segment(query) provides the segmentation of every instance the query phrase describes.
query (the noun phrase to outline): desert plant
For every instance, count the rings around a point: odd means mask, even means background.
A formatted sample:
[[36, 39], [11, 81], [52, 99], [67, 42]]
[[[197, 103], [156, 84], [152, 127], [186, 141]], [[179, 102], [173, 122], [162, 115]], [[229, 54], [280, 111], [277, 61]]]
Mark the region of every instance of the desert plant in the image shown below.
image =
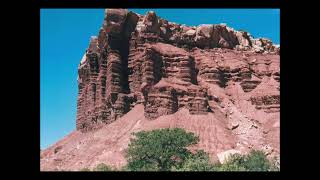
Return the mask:
[[182, 165], [179, 167], [173, 167], [172, 171], [213, 171], [217, 168], [214, 165], [209, 162], [209, 155], [205, 152], [202, 150], [198, 151], [194, 154], [190, 154], [188, 158], [186, 158]]
[[112, 171], [112, 168], [103, 163], [101, 163], [97, 165], [93, 170], [94, 171]]
[[272, 163], [268, 160], [264, 152], [256, 150], [252, 150], [251, 152], [246, 155], [235, 154], [230, 156], [225, 163], [219, 166], [218, 170], [221, 171], [270, 171], [272, 167]]
[[267, 158], [264, 152], [262, 151], [252, 150], [249, 154], [245, 156], [245, 161], [244, 165], [247, 170], [250, 171], [267, 171], [270, 169], [271, 165], [270, 161]]
[[135, 138], [131, 140], [127, 151], [128, 169], [136, 171], [168, 171], [175, 167], [179, 167], [184, 161], [191, 153], [187, 148], [189, 145], [196, 144], [200, 139], [192, 133], [187, 133], [184, 129], [178, 128], [172, 129], [160, 129], [149, 131], [142, 131], [134, 134]]
[[245, 161], [245, 157], [239, 154], [233, 154], [227, 159], [225, 163], [217, 165], [217, 170], [220, 171], [246, 171], [246, 169], [244, 165]]

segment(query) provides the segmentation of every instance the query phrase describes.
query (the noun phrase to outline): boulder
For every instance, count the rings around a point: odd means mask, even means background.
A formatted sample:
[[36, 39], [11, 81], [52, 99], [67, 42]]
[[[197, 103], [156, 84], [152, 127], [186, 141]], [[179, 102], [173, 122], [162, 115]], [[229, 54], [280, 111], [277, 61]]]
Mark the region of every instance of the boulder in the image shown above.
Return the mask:
[[231, 150], [224, 151], [217, 154], [219, 161], [221, 164], [225, 163], [231, 155], [236, 154], [241, 154], [241, 152], [237, 150], [233, 149], [229, 149]]

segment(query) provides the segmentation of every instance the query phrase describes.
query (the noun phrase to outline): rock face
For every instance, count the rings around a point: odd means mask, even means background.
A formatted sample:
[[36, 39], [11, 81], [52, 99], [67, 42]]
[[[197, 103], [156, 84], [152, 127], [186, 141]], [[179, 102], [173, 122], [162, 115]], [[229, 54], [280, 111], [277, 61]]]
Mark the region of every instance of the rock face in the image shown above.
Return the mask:
[[102, 123], [110, 123], [129, 111], [131, 102], [133, 97], [128, 96], [129, 89], [128, 84], [128, 66], [129, 40], [132, 32], [135, 28], [138, 20], [138, 15], [123, 9], [111, 9], [107, 11], [103, 26], [100, 30], [98, 37], [92, 37], [88, 48], [78, 68], [79, 76], [78, 83], [79, 89], [77, 119], [77, 129], [80, 130], [85, 131], [93, 129]]
[[[122, 9], [108, 9], [106, 13], [105, 20], [98, 37], [92, 37], [87, 50], [79, 66], [79, 89], [77, 119], [77, 129], [83, 131], [94, 129], [102, 124], [108, 124], [122, 116], [137, 104], [141, 103], [145, 105], [145, 115], [151, 119], [156, 118], [164, 114], [172, 114], [182, 107], [187, 107], [192, 114], [204, 114], [211, 111], [208, 102], [209, 98], [206, 88], [198, 85], [197, 78], [201, 76], [207, 83], [214, 83], [225, 88], [229, 82], [239, 82], [244, 92], [250, 92], [261, 83], [260, 77], [274, 75], [275, 79], [279, 81], [279, 71], [275, 70], [269, 56], [279, 57], [279, 48], [273, 45], [271, 41], [265, 38], [253, 39], [247, 32], [237, 31], [223, 24], [215, 25], [200, 25], [196, 27], [189, 27], [169, 22], [158, 17], [155, 12], [151, 11], [144, 16]], [[257, 104], [259, 109], [264, 100], [252, 98], [252, 103]], [[251, 58], [257, 56], [256, 60]], [[256, 54], [262, 52], [266, 54]]]
[[[198, 148], [202, 148], [209, 153], [211, 157], [221, 159], [221, 153], [231, 149], [237, 152], [246, 152], [251, 149], [264, 149], [271, 146], [273, 156], [279, 154], [280, 86], [280, 47], [273, 45], [271, 41], [265, 38], [254, 39], [248, 32], [237, 31], [223, 24], [203, 25], [192, 27], [169, 22], [157, 16], [155, 12], [150, 11], [145, 15], [141, 15], [122, 9], [108, 9], [105, 13], [104, 23], [97, 37], [91, 37], [88, 47], [78, 67], [78, 84], [79, 90], [77, 108], [76, 131], [61, 141], [46, 150], [41, 151], [41, 168], [46, 171], [57, 167], [74, 170], [84, 167], [92, 167], [99, 162], [108, 163], [115, 166], [122, 166], [125, 162], [123, 152], [126, 148], [132, 132], [144, 129], [151, 129], [167, 127], [181, 127], [196, 133], [200, 136], [200, 143]], [[61, 158], [68, 159], [61, 162]]]

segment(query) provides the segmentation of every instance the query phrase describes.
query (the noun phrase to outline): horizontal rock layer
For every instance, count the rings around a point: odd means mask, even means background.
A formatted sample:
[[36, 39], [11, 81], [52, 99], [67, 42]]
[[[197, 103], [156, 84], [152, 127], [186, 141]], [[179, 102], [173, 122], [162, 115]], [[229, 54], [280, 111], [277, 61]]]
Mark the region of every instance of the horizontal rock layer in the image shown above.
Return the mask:
[[272, 44], [271, 40], [263, 39], [253, 39], [249, 33], [235, 30], [223, 24], [213, 25], [200, 25], [196, 27], [190, 27], [169, 22], [157, 16], [155, 12], [150, 11], [144, 16], [122, 9], [108, 9], [98, 37], [92, 37], [87, 50], [78, 68], [78, 82], [79, 90], [77, 110], [77, 129], [83, 131], [93, 130], [103, 124], [109, 124], [125, 114], [137, 104], [143, 104], [145, 108], [145, 116], [150, 119], [154, 119], [160, 116], [175, 113], [180, 107], [186, 107], [191, 114], [205, 114], [213, 111], [214, 107], [209, 107], [210, 96], [207, 88], [198, 84], [198, 77], [208, 83], [218, 85], [224, 89], [231, 83], [239, 82], [244, 92], [250, 92], [258, 86], [264, 76], [272, 77], [278, 82], [280, 81], [279, 58], [280, 49]]
[[196, 27], [191, 27], [169, 22], [157, 16], [155, 12], [149, 12], [145, 15], [141, 15], [121, 9], [108, 9], [102, 26], [97, 37], [91, 37], [89, 46], [79, 65], [78, 72], [78, 85], [79, 89], [77, 109], [77, 130], [48, 148], [40, 152], [40, 167], [42, 171], [63, 170], [69, 170], [76, 171], [82, 168], [92, 168], [101, 163], [120, 168], [126, 164], [125, 153], [133, 133], [137, 131], [178, 127], [194, 133], [199, 136], [199, 143], [190, 149], [201, 149], [209, 153], [211, 160], [218, 160], [223, 163], [226, 155], [236, 152], [246, 153], [253, 149], [264, 150], [268, 156], [280, 156], [280, 48], [265, 38], [253, 39], [249, 33], [235, 30], [222, 24], [214, 25], [200, 25]]

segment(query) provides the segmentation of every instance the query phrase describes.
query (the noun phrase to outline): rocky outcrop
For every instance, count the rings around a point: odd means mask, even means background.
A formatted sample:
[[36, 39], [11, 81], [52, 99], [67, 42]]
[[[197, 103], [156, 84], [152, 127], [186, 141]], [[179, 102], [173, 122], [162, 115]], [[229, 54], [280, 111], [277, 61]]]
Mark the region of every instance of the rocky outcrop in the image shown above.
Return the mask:
[[253, 78], [248, 79], [244, 79], [240, 84], [244, 92], [249, 92], [256, 88], [261, 82], [262, 81], [258, 78], [254, 76], [251, 77]]
[[128, 93], [128, 77], [127, 73], [128, 65], [128, 43], [132, 32], [135, 28], [138, 18], [137, 14], [131, 13], [123, 9], [111, 9], [107, 11], [103, 26], [100, 30], [98, 37], [93, 37], [87, 50], [78, 68], [79, 74], [78, 84], [79, 88], [77, 119], [77, 129], [84, 131], [89, 130], [94, 128], [96, 124], [109, 123], [121, 116], [129, 110], [130, 104], [126, 104], [129, 102], [126, 97]]
[[276, 45], [273, 45], [272, 41], [266, 38], [260, 38], [256, 39], [253, 39], [251, 40], [252, 46], [255, 52], [259, 53], [264, 52], [266, 51], [271, 52], [278, 54], [280, 54], [280, 47]]
[[78, 67], [78, 93], [76, 130], [50, 147], [41, 151], [40, 160], [41, 170], [76, 170], [95, 167], [100, 163], [104, 163], [119, 169], [126, 164], [125, 153], [133, 133], [137, 131], [178, 127], [194, 133], [199, 136], [199, 143], [191, 148], [204, 150], [209, 153], [210, 159], [222, 162], [231, 154], [238, 153], [244, 154], [253, 149], [264, 150], [268, 156], [279, 156], [280, 148], [280, 47], [272, 44], [270, 40], [263, 38], [253, 39], [251, 35], [247, 32], [235, 30], [223, 24], [191, 26], [182, 25], [170, 22], [157, 16], [155, 12], [149, 12], [145, 15], [141, 15], [122, 9], [108, 9], [102, 26], [97, 37], [91, 37], [88, 47]]
[[206, 114], [209, 112], [211, 112], [211, 110], [208, 103], [208, 96], [206, 90], [202, 88], [188, 88], [188, 93], [189, 97], [188, 102], [188, 107], [190, 114]]
[[157, 84], [157, 86], [155, 86], [151, 89], [149, 91], [146, 98], [145, 107], [145, 116], [150, 119], [153, 119], [159, 117], [163, 115], [173, 114], [173, 113], [177, 112], [178, 108], [178, 102], [176, 92], [174, 88], [170, 86], [164, 84], [164, 85]]
[[264, 112], [278, 112], [280, 108], [280, 95], [264, 95], [266, 96], [261, 96], [253, 97], [250, 99], [253, 105], [256, 105], [257, 110], [258, 109], [262, 109], [266, 111]]
[[266, 76], [269, 77], [272, 75], [275, 80], [280, 81], [279, 56], [270, 54], [262, 56], [255, 53], [251, 53], [231, 50], [214, 49], [205, 51], [200, 49], [195, 48], [191, 52], [195, 58], [197, 67], [199, 71], [197, 75], [206, 81], [206, 82], [219, 85], [221, 87], [226, 87], [229, 83], [239, 82], [244, 92], [249, 92], [256, 88], [261, 82], [261, 79]]
[[[272, 77], [279, 82], [280, 78], [279, 64], [276, 60], [279, 56], [279, 47], [274, 46], [270, 40], [263, 38], [253, 39], [249, 33], [242, 31], [237, 31], [223, 24], [209, 25], [200, 25], [196, 27], [191, 27], [169, 22], [157, 16], [155, 12], [151, 11], [144, 16], [122, 9], [107, 9], [105, 19], [98, 36], [91, 38], [88, 49], [80, 63], [78, 70], [79, 75], [78, 82], [79, 90], [77, 110], [77, 129], [83, 131], [90, 130], [112, 122], [122, 116], [137, 104], [143, 104], [145, 108], [145, 116], [150, 119], [154, 119], [160, 116], [175, 113], [180, 108], [186, 107], [191, 114], [205, 114], [213, 111], [209, 105], [210, 97], [207, 92], [207, 88], [198, 84], [198, 78], [204, 79], [206, 83], [219, 85], [222, 89], [233, 83], [239, 83], [245, 93], [252, 91], [261, 83], [261, 79], [265, 76]], [[263, 101], [257, 97], [253, 102], [259, 109]]]

